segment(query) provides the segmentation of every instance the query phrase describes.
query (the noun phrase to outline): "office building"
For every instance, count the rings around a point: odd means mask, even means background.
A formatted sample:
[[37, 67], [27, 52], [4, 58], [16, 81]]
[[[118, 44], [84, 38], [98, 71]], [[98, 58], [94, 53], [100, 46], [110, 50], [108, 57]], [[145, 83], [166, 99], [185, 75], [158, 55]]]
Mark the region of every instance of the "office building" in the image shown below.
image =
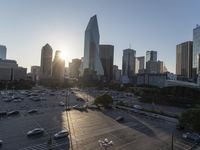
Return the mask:
[[124, 50], [123, 51], [122, 66], [122, 74], [123, 76], [132, 77], [135, 73], [135, 63], [136, 55], [136, 51], [132, 49], [126, 49]]
[[195, 75], [192, 76], [196, 76], [198, 73], [200, 69], [196, 67], [198, 67], [197, 57], [198, 59], [198, 54], [200, 54], [200, 27], [198, 24], [197, 27], [193, 29], [193, 56], [192, 60], [193, 58], [193, 62], [192, 66], [194, 70]]
[[136, 57], [136, 65], [135, 70], [136, 68], [135, 73], [144, 73], [145, 71], [145, 57], [143, 56], [139, 57]]
[[180, 76], [188, 78], [192, 78], [192, 55], [193, 47], [193, 43], [192, 41], [188, 41], [177, 45], [176, 48], [176, 74]]
[[40, 73], [40, 79], [47, 79], [51, 77], [52, 73], [52, 55], [53, 51], [50, 45], [48, 44], [46, 44], [46, 45], [42, 47], [41, 54], [41, 58]]
[[113, 67], [114, 51], [114, 46], [112, 45], [99, 45], [99, 54], [100, 58], [104, 71], [104, 78], [107, 82], [108, 81], [112, 80], [113, 76]]
[[122, 80], [121, 79], [121, 70], [117, 68], [119, 67], [117, 65], [113, 65], [113, 80], [118, 81]]
[[6, 59], [7, 50], [6, 46], [2, 45], [0, 45], [0, 59]]
[[146, 54], [146, 62], [151, 61], [157, 61], [157, 51], [147, 51]]
[[146, 63], [146, 73], [155, 74], [163, 73], [163, 62], [161, 61], [149, 61], [147, 62]]
[[92, 17], [91, 17], [87, 27], [85, 31], [84, 48], [84, 57], [83, 62], [80, 68], [81, 74], [82, 77], [84, 73], [85, 68], [86, 69], [90, 72], [95, 72], [98, 78], [99, 78], [104, 75], [104, 70], [101, 62], [99, 56], [99, 38], [100, 38], [98, 26], [97, 20], [97, 16], [96, 15]]
[[39, 80], [40, 70], [40, 66], [31, 66], [31, 77], [33, 81], [38, 81]]
[[16, 61], [14, 60], [6, 60], [0, 59], [0, 80], [3, 81], [7, 81], [22, 80], [26, 80], [27, 73], [27, 69], [22, 67], [18, 67], [18, 65]]
[[59, 81], [63, 82], [64, 80], [65, 66], [65, 62], [63, 58], [61, 56], [61, 51], [57, 50], [55, 53], [55, 55], [52, 67], [52, 78]]
[[72, 61], [73, 62], [69, 63], [69, 77], [72, 78], [78, 78], [79, 76], [79, 69], [82, 61], [80, 60], [82, 59], [72, 59]]

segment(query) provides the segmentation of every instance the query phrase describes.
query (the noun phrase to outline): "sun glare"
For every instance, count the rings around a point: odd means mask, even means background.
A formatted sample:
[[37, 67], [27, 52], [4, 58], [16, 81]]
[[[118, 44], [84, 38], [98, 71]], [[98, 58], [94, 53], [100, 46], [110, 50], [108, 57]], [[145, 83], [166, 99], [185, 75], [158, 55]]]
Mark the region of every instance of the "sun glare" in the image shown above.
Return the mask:
[[61, 51], [60, 56], [61, 59], [66, 60], [66, 53], [63, 51]]

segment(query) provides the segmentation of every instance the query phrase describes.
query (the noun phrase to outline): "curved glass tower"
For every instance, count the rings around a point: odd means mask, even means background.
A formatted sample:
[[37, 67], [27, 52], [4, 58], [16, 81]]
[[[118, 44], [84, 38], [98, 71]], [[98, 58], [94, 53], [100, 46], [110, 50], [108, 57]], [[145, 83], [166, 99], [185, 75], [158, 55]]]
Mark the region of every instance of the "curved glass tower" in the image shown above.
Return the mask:
[[91, 17], [87, 27], [85, 31], [84, 51], [84, 56], [83, 63], [81, 67], [81, 74], [82, 76], [85, 69], [89, 69], [95, 71], [97, 76], [101, 76], [104, 75], [104, 72], [102, 64], [100, 60], [99, 53], [99, 31], [98, 27], [97, 18], [95, 14], [93, 17]]

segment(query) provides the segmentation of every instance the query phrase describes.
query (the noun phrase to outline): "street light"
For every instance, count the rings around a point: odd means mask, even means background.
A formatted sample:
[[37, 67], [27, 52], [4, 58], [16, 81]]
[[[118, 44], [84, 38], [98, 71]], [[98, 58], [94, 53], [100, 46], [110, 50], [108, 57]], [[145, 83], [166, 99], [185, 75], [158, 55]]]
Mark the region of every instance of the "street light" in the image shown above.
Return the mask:
[[110, 141], [106, 138], [103, 140], [98, 140], [99, 145], [105, 149], [103, 150], [108, 150], [106, 149], [110, 147], [113, 146], [113, 141], [110, 140]]

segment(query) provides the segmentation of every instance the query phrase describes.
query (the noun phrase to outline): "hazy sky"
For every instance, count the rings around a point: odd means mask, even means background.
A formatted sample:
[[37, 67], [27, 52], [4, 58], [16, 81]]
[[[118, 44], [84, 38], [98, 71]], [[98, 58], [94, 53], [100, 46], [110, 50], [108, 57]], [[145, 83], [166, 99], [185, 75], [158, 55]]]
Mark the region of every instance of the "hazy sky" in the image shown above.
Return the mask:
[[97, 13], [100, 35], [100, 43], [105, 44], [113, 44], [115, 47], [115, 51], [114, 64], [118, 64], [121, 69], [122, 59], [122, 50], [128, 48], [130, 43], [132, 48], [136, 50], [136, 55], [141, 56], [145, 55], [146, 50], [154, 50], [158, 51], [158, 59], [163, 60], [165, 64], [170, 71], [175, 72], [176, 50], [176, 45], [187, 40], [192, 40], [192, 31], [196, 24], [200, 23], [200, 0], [0, 0], [0, 44], [6, 45], [8, 50], [7, 55], [7, 59], [16, 59], [19, 65], [29, 69], [31, 65], [40, 65], [40, 59], [41, 47], [47, 43], [51, 45], [54, 50], [60, 50], [65, 51], [67, 64], [73, 58], [79, 58], [83, 56], [84, 40], [84, 32], [90, 17]]

